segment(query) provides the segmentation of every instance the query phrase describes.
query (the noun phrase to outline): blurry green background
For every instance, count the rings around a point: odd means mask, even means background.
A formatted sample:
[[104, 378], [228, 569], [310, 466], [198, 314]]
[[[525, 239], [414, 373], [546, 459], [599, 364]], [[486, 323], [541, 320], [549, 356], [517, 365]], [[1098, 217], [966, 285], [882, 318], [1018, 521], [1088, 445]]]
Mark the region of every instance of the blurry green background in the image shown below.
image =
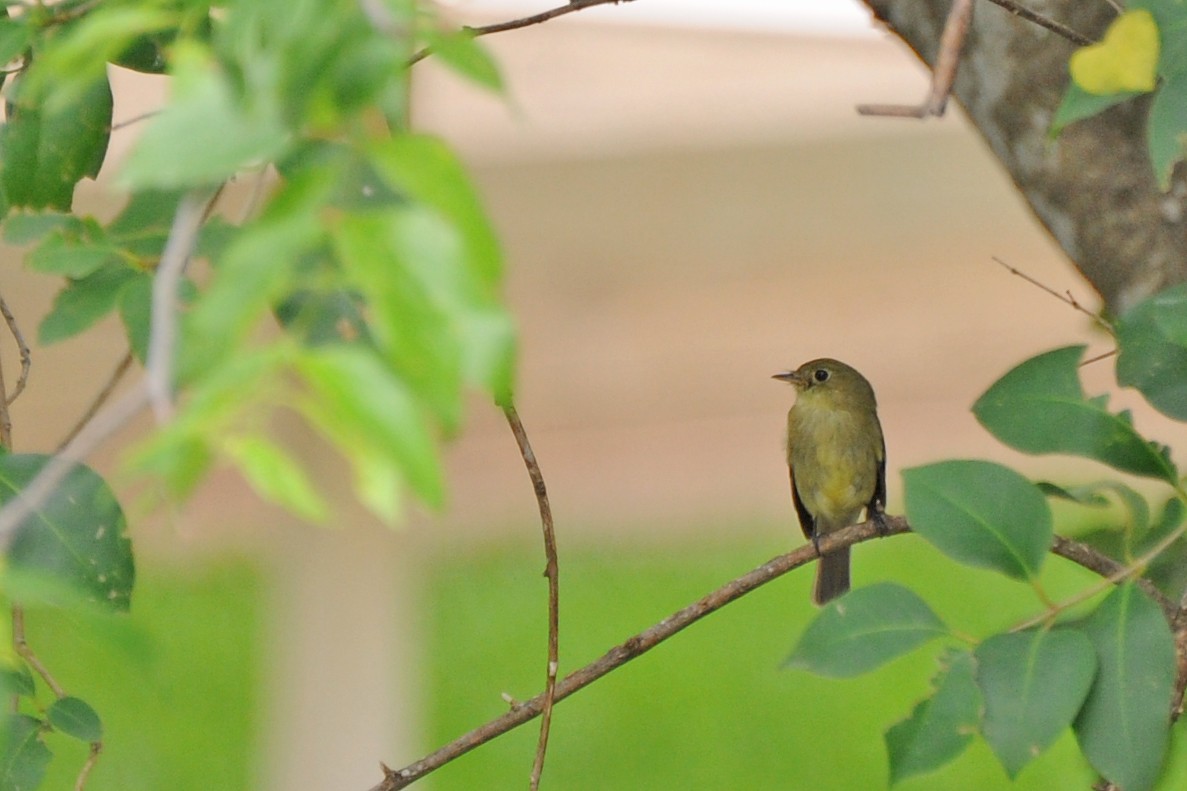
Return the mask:
[[[518, 405], [548, 480], [560, 544], [562, 674], [802, 540], [790, 503], [779, 435], [792, 394], [768, 376], [816, 356], [840, 357], [864, 371], [878, 391], [889, 453], [892, 513], [902, 512], [898, 474], [903, 467], [949, 457], [991, 457], [1060, 481], [1083, 482], [1104, 473], [1088, 463], [1023, 458], [996, 445], [967, 412], [976, 396], [1013, 364], [1041, 350], [1079, 341], [1103, 348], [1086, 319], [995, 265], [994, 255], [1088, 304], [1091, 293], [1040, 230], [957, 113], [926, 123], [856, 117], [856, 102], [917, 102], [927, 81], [909, 54], [880, 33], [846, 38], [582, 22], [577, 14], [555, 23], [487, 39], [505, 69], [509, 99], [478, 94], [427, 62], [417, 67], [415, 121], [454, 142], [471, 166], [506, 246], [509, 296], [523, 337]], [[526, 699], [542, 688], [546, 648], [545, 587], [535, 500], [510, 434], [492, 405], [475, 401], [466, 428], [446, 452], [452, 497], [443, 514], [412, 512], [400, 530], [386, 531], [346, 504], [335, 530], [301, 525], [261, 504], [230, 476], [217, 475], [187, 509], [145, 515], [127, 495], [140, 572], [130, 620], [118, 640], [89, 624], [31, 612], [30, 640], [68, 689], [95, 704], [106, 724], [105, 751], [88, 789], [366, 790], [379, 779], [378, 761], [399, 767], [506, 710], [499, 693]], [[882, 733], [926, 693], [940, 643], [854, 681], [822, 679], [779, 668], [810, 616], [810, 569], [801, 569], [717, 613], [558, 706], [544, 779], [548, 789], [869, 789], [886, 784]], [[948, 562], [912, 536], [864, 545], [855, 552], [855, 583], [889, 579], [912, 584], [957, 630], [982, 635], [1036, 611], [1031, 590]], [[13, 411], [17, 451], [51, 449], [122, 354], [117, 326], [110, 324], [80, 342], [35, 349], [34, 378]], [[415, 786], [442, 790], [525, 788], [537, 737], [534, 723], [471, 753]], [[1009, 782], [984, 745], [976, 740], [956, 765], [900, 789], [1007, 788]], [[4, 250], [3, 291], [30, 337], [58, 284], [21, 272], [16, 251]], [[1020, 776], [1017, 788], [1087, 788], [1091, 780], [1068, 734]], [[133, 118], [161, 101], [164, 83], [120, 74], [116, 118]], [[46, 788], [70, 788], [83, 749], [57, 739], [58, 760]], [[1135, 408], [1138, 427], [1173, 445], [1181, 432], [1126, 395], [1113, 403]], [[340, 463], [310, 443], [307, 456], [319, 480], [344, 493]], [[1086, 577], [1054, 557], [1048, 565], [1051, 591], [1071, 591]], [[93, 211], [109, 216], [118, 206], [99, 186], [81, 195]], [[1108, 364], [1084, 371], [1091, 393], [1108, 387]], [[95, 464], [122, 481], [110, 452]], [[1166, 787], [1187, 789], [1187, 766]], [[1187, 763], [1178, 733], [1173, 761]], [[126, 149], [134, 125], [112, 142]], [[16, 361], [3, 346], [6, 373]]]
[[[885, 786], [887, 769], [881, 734], [926, 694], [940, 642], [858, 679], [837, 681], [779, 668], [807, 620], [810, 574], [795, 572], [734, 603], [565, 701], [556, 709], [545, 786], [558, 789], [749, 788], [867, 789]], [[147, 645], [114, 644], [48, 618], [37, 618], [33, 639], [70, 687], [84, 694], [102, 711], [108, 730], [106, 752], [88, 788], [248, 789], [257, 787], [253, 774], [260, 678], [269, 671], [259, 637], [264, 573], [250, 563], [223, 557], [198, 572], [157, 568], [148, 570], [133, 622], [155, 636]], [[424, 597], [426, 744], [442, 743], [506, 711], [500, 692], [521, 700], [539, 691], [542, 673], [544, 607], [538, 547], [508, 540], [435, 555], [428, 564]], [[726, 541], [701, 537], [675, 548], [652, 544], [580, 545], [563, 553], [563, 675], [778, 551], [776, 541]], [[987, 634], [1034, 610], [1030, 587], [952, 565], [914, 536], [863, 546], [857, 553], [856, 584], [885, 578], [912, 582], [948, 622], [974, 635]], [[903, 790], [1088, 788], [1094, 777], [1082, 765], [1069, 732], [1011, 785], [985, 745], [978, 741], [946, 770], [899, 784]], [[433, 774], [423, 785], [437, 790], [523, 787], [538, 732], [534, 722], [476, 750]], [[1043, 581], [1054, 595], [1067, 594], [1092, 580], [1088, 575], [1053, 562]], [[1182, 788], [1187, 756], [1180, 728], [1165, 789]], [[58, 760], [46, 788], [69, 788], [76, 762]]]

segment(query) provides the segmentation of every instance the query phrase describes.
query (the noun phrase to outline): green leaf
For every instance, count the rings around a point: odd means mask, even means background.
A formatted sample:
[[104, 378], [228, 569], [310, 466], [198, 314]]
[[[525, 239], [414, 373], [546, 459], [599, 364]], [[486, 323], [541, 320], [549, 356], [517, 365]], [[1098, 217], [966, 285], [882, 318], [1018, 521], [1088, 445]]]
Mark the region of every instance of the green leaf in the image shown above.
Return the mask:
[[84, 177], [96, 178], [105, 157], [110, 133], [112, 110], [112, 94], [107, 78], [103, 76], [79, 94], [76, 100], [56, 110], [23, 104], [19, 90], [0, 138], [3, 168], [0, 172], [0, 184], [11, 207], [50, 208], [66, 211], [71, 209], [75, 185]]
[[450, 32], [427, 29], [423, 33], [426, 45], [430, 48], [434, 57], [461, 76], [483, 87], [493, 91], [502, 91], [504, 86], [497, 63], [482, 44], [476, 40], [473, 32], [465, 30]]
[[[124, 610], [128, 609], [134, 578], [134, 569], [131, 545], [125, 533], [125, 517], [113, 494], [101, 477], [85, 466], [75, 465], [46, 501], [17, 526], [8, 550], [9, 568], [38, 570], [49, 572], [84, 593], [88, 599], [111, 609]], [[8, 454], [0, 457], [0, 505], [10, 502], [24, 489], [51, 457], [35, 454]]]
[[982, 705], [981, 696], [974, 677], [974, 661], [970, 652], [950, 650], [941, 659], [941, 670], [933, 679], [934, 694], [916, 705], [910, 717], [895, 724], [884, 734], [889, 761], [890, 786], [909, 777], [934, 770], [958, 757], [971, 740], [979, 724]]
[[1100, 95], [1087, 92], [1073, 81], [1069, 81], [1068, 87], [1053, 117], [1048, 137], [1055, 138], [1070, 124], [1099, 114], [1108, 109], [1143, 93], [1139, 91], [1131, 91], [1105, 95]]
[[0, 686], [6, 693], [28, 697], [33, 697], [36, 692], [35, 680], [27, 665], [22, 662], [18, 662], [11, 667], [0, 668], [0, 675], [3, 679]]
[[11, 214], [3, 220], [4, 240], [12, 245], [21, 245], [36, 241], [40, 241], [52, 232], [60, 231], [69, 238], [79, 238], [87, 229], [83, 221], [74, 215], [49, 212], [31, 214]]
[[334, 238], [339, 259], [367, 300], [373, 314], [372, 326], [377, 346], [388, 362], [447, 427], [453, 428], [460, 421], [463, 342], [440, 295], [431, 293], [419, 273], [425, 267], [456, 270], [459, 266], [457, 249], [430, 249], [418, 255], [405, 250], [408, 236], [397, 231], [403, 212], [387, 212], [377, 215], [347, 217], [337, 230]]
[[[391, 139], [371, 152], [375, 168], [391, 189], [414, 198], [420, 205], [393, 206], [386, 215], [362, 218], [345, 225], [339, 235], [339, 247], [346, 263], [354, 266], [356, 277], [374, 279], [385, 262], [380, 259], [385, 252], [398, 260], [413, 278], [401, 284], [388, 284], [388, 292], [401, 288], [401, 299], [392, 299], [388, 313], [395, 318], [405, 311], [398, 306], [415, 296], [411, 290], [424, 290], [431, 301], [419, 313], [432, 313], [444, 323], [433, 334], [442, 343], [446, 329], [456, 343], [445, 343], [446, 349], [455, 348], [465, 381], [487, 388], [501, 404], [508, 400], [514, 383], [515, 335], [511, 320], [502, 307], [498, 291], [502, 265], [495, 234], [462, 167], [444, 145], [434, 138], [406, 135]], [[378, 245], [384, 248], [360, 257], [360, 251]], [[381, 346], [380, 328], [381, 320], [374, 326]]]
[[124, 163], [120, 176], [123, 185], [135, 188], [175, 189], [208, 185], [222, 181], [251, 164], [267, 162], [282, 153], [291, 137], [283, 124], [278, 110], [263, 94], [245, 99], [236, 96], [230, 81], [204, 48], [191, 41], [179, 41], [175, 48], [172, 69], [173, 96], [163, 111], [148, 122], [139, 141]]
[[147, 350], [151, 329], [151, 306], [153, 281], [151, 276], [142, 273], [125, 283], [118, 296], [118, 309], [129, 343], [129, 347], [135, 358], [143, 363], [147, 358]]
[[323, 522], [327, 518], [329, 509], [299, 465], [291, 456], [278, 446], [261, 436], [240, 436], [226, 438], [222, 443], [223, 450], [234, 462], [255, 490], [269, 500], [288, 509], [301, 518], [314, 522]]
[[1187, 421], [1187, 322], [1182, 318], [1187, 312], [1187, 283], [1164, 290], [1129, 310], [1117, 319], [1115, 325], [1119, 351], [1116, 372], [1119, 385], [1137, 388], [1150, 404], [1165, 415], [1180, 421]]
[[1022, 363], [1000, 378], [973, 406], [974, 415], [996, 438], [1013, 448], [1028, 453], [1066, 453], [1091, 458], [1123, 471], [1176, 483], [1178, 475], [1165, 449], [1150, 442], [1137, 433], [1127, 412], [1113, 414], [1106, 409], [1106, 397], [1086, 398], [1078, 378], [1078, 366], [1084, 346], [1071, 346], [1041, 354]]
[[153, 190], [143, 190], [134, 194], [118, 215], [106, 228], [107, 235], [121, 248], [131, 254], [154, 263], [160, 258], [169, 235], [181, 196], [179, 192], [165, 192]]
[[1170, 77], [1164, 77], [1152, 101], [1147, 123], [1147, 144], [1150, 158], [1160, 189], [1165, 192], [1170, 188], [1170, 180], [1175, 163], [1184, 158], [1184, 140], [1187, 135], [1187, 73], [1180, 73]]
[[164, 490], [173, 501], [181, 501], [188, 497], [212, 466], [215, 460], [214, 453], [207, 440], [190, 433], [169, 432], [154, 442], [147, 445], [136, 454], [132, 465], [138, 470], [149, 472], [162, 482]]
[[79, 280], [69, 281], [67, 285], [56, 297], [52, 309], [39, 326], [38, 337], [41, 344], [49, 344], [72, 337], [88, 329], [115, 308], [123, 290], [138, 277], [147, 280], [148, 276], [139, 274], [128, 267], [118, 265], [103, 268]]
[[27, 262], [30, 268], [46, 274], [55, 274], [76, 279], [85, 277], [105, 267], [124, 263], [120, 251], [107, 237], [105, 232], [94, 220], [87, 218], [76, 225], [72, 224], [49, 233], [41, 244], [30, 253]]
[[394, 189], [435, 209], [448, 220], [461, 235], [466, 251], [466, 259], [477, 277], [494, 290], [501, 276], [502, 261], [496, 234], [484, 210], [478, 193], [472, 184], [464, 166], [441, 140], [427, 135], [399, 135], [377, 144], [371, 152], [371, 159], [379, 175]]
[[[1058, 491], [1061, 497], [1083, 505], [1098, 507], [1107, 506], [1110, 502], [1105, 493], [1114, 495], [1125, 509], [1128, 515], [1127, 528], [1136, 533], [1145, 532], [1150, 526], [1150, 512], [1149, 505], [1144, 497], [1134, 489], [1118, 481], [1101, 481]], [[1051, 495], [1051, 489], [1059, 489], [1051, 484], [1039, 484], [1046, 494]]]
[[380, 361], [373, 351], [363, 347], [330, 345], [318, 348], [297, 360], [297, 367], [311, 390], [312, 397], [303, 404], [304, 413], [340, 446], [350, 459], [360, 450], [364, 453], [381, 453], [397, 463], [404, 479], [427, 504], [438, 508], [444, 500], [444, 484], [434, 442], [422, 412], [405, 383]]
[[1107, 507], [1110, 501], [1095, 488], [1091, 486], [1063, 487], [1047, 481], [1039, 481], [1034, 483], [1044, 495], [1058, 499], [1064, 500], [1088, 507]]
[[10, 63], [22, 55], [30, 45], [33, 39], [33, 32], [24, 16], [13, 18], [5, 14], [0, 17], [0, 67]]
[[806, 629], [785, 665], [827, 676], [846, 677], [868, 672], [908, 652], [934, 638], [948, 634], [947, 628], [922, 599], [909, 589], [892, 583], [879, 583], [874, 585], [854, 590], [826, 605]]
[[1074, 726], [1081, 748], [1093, 767], [1109, 780], [1128, 791], [1146, 791], [1154, 786], [1160, 774], [1168, 744], [1170, 725], [1169, 712], [1176, 672], [1174, 639], [1161, 609], [1133, 584], [1126, 584], [1116, 588], [1080, 625], [1095, 649], [1099, 668], [1095, 681]]
[[1131, 0], [1126, 6], [1129, 11], [1142, 9], [1152, 14], [1158, 27], [1160, 41], [1158, 71], [1159, 75], [1165, 77], [1178, 75], [1187, 69], [1187, 16], [1184, 12], [1183, 0]]
[[321, 291], [303, 289], [288, 295], [275, 309], [277, 318], [283, 326], [307, 344], [314, 346], [330, 343], [345, 343], [370, 340], [371, 334], [362, 310], [363, 306], [361, 298], [357, 292], [340, 289]]
[[1097, 664], [1092, 645], [1082, 632], [1067, 627], [1048, 630], [1036, 629], [998, 635], [985, 640], [974, 652], [977, 664], [977, 680], [985, 702], [983, 735], [1011, 778], [1055, 741], [1061, 732], [1072, 723], [1092, 684]]
[[3, 730], [5, 737], [4, 749], [0, 755], [0, 791], [26, 791], [40, 786], [52, 756], [42, 739], [42, 722], [25, 714], [8, 714], [5, 718]]
[[908, 469], [903, 472], [907, 516], [914, 530], [948, 556], [970, 565], [989, 568], [1019, 580], [1037, 577], [1052, 540], [1053, 522], [1050, 509], [1039, 489], [1013, 470], [991, 462], [957, 460]]
[[262, 319], [270, 314], [271, 307], [290, 291], [301, 257], [321, 243], [323, 232], [317, 219], [317, 212], [325, 185], [290, 182], [273, 200], [265, 214], [238, 233], [218, 263], [213, 280], [186, 318], [181, 366], [183, 381], [227, 358]]
[[102, 724], [98, 715], [91, 706], [80, 698], [68, 696], [54, 701], [47, 710], [47, 719], [54, 728], [63, 733], [85, 742], [96, 742], [102, 740]]
[[60, 31], [41, 48], [30, 69], [29, 86], [36, 100], [42, 101], [50, 110], [73, 103], [92, 81], [106, 78], [106, 63], [114, 59], [138, 34], [170, 28], [176, 21], [175, 15], [157, 9], [127, 4], [108, 4], [95, 8], [71, 23], [60, 27]]

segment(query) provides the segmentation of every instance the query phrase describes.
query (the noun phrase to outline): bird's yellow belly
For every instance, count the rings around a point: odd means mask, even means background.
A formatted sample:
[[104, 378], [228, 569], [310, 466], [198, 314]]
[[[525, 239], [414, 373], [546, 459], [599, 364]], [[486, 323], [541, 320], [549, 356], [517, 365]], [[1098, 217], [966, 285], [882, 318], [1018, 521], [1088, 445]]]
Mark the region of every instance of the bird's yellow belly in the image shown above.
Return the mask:
[[798, 490], [806, 508], [819, 520], [828, 523], [833, 529], [856, 521], [862, 509], [873, 496], [876, 482], [878, 459], [864, 447], [869, 444], [847, 441], [846, 432], [857, 429], [850, 421], [830, 415], [828, 419], [820, 422], [811, 434], [817, 440], [810, 445], [791, 449], [792, 465], [796, 475]]

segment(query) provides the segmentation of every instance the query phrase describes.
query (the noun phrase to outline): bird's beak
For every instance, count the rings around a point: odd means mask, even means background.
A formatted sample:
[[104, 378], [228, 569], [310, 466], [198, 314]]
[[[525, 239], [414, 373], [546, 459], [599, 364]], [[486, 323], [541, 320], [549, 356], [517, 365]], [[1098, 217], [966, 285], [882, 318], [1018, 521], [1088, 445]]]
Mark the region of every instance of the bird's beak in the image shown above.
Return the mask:
[[771, 378], [793, 384], [797, 384], [802, 380], [797, 371], [788, 371], [786, 372], [778, 373], [772, 376]]

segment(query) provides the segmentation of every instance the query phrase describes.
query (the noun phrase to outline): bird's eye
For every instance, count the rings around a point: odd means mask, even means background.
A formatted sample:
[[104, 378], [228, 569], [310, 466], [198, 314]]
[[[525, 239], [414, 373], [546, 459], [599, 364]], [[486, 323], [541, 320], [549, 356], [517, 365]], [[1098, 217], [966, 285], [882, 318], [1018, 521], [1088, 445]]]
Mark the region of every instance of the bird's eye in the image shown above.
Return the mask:
[[813, 377], [817, 383], [822, 383], [827, 381], [830, 375], [828, 370], [822, 368], [814, 370]]

